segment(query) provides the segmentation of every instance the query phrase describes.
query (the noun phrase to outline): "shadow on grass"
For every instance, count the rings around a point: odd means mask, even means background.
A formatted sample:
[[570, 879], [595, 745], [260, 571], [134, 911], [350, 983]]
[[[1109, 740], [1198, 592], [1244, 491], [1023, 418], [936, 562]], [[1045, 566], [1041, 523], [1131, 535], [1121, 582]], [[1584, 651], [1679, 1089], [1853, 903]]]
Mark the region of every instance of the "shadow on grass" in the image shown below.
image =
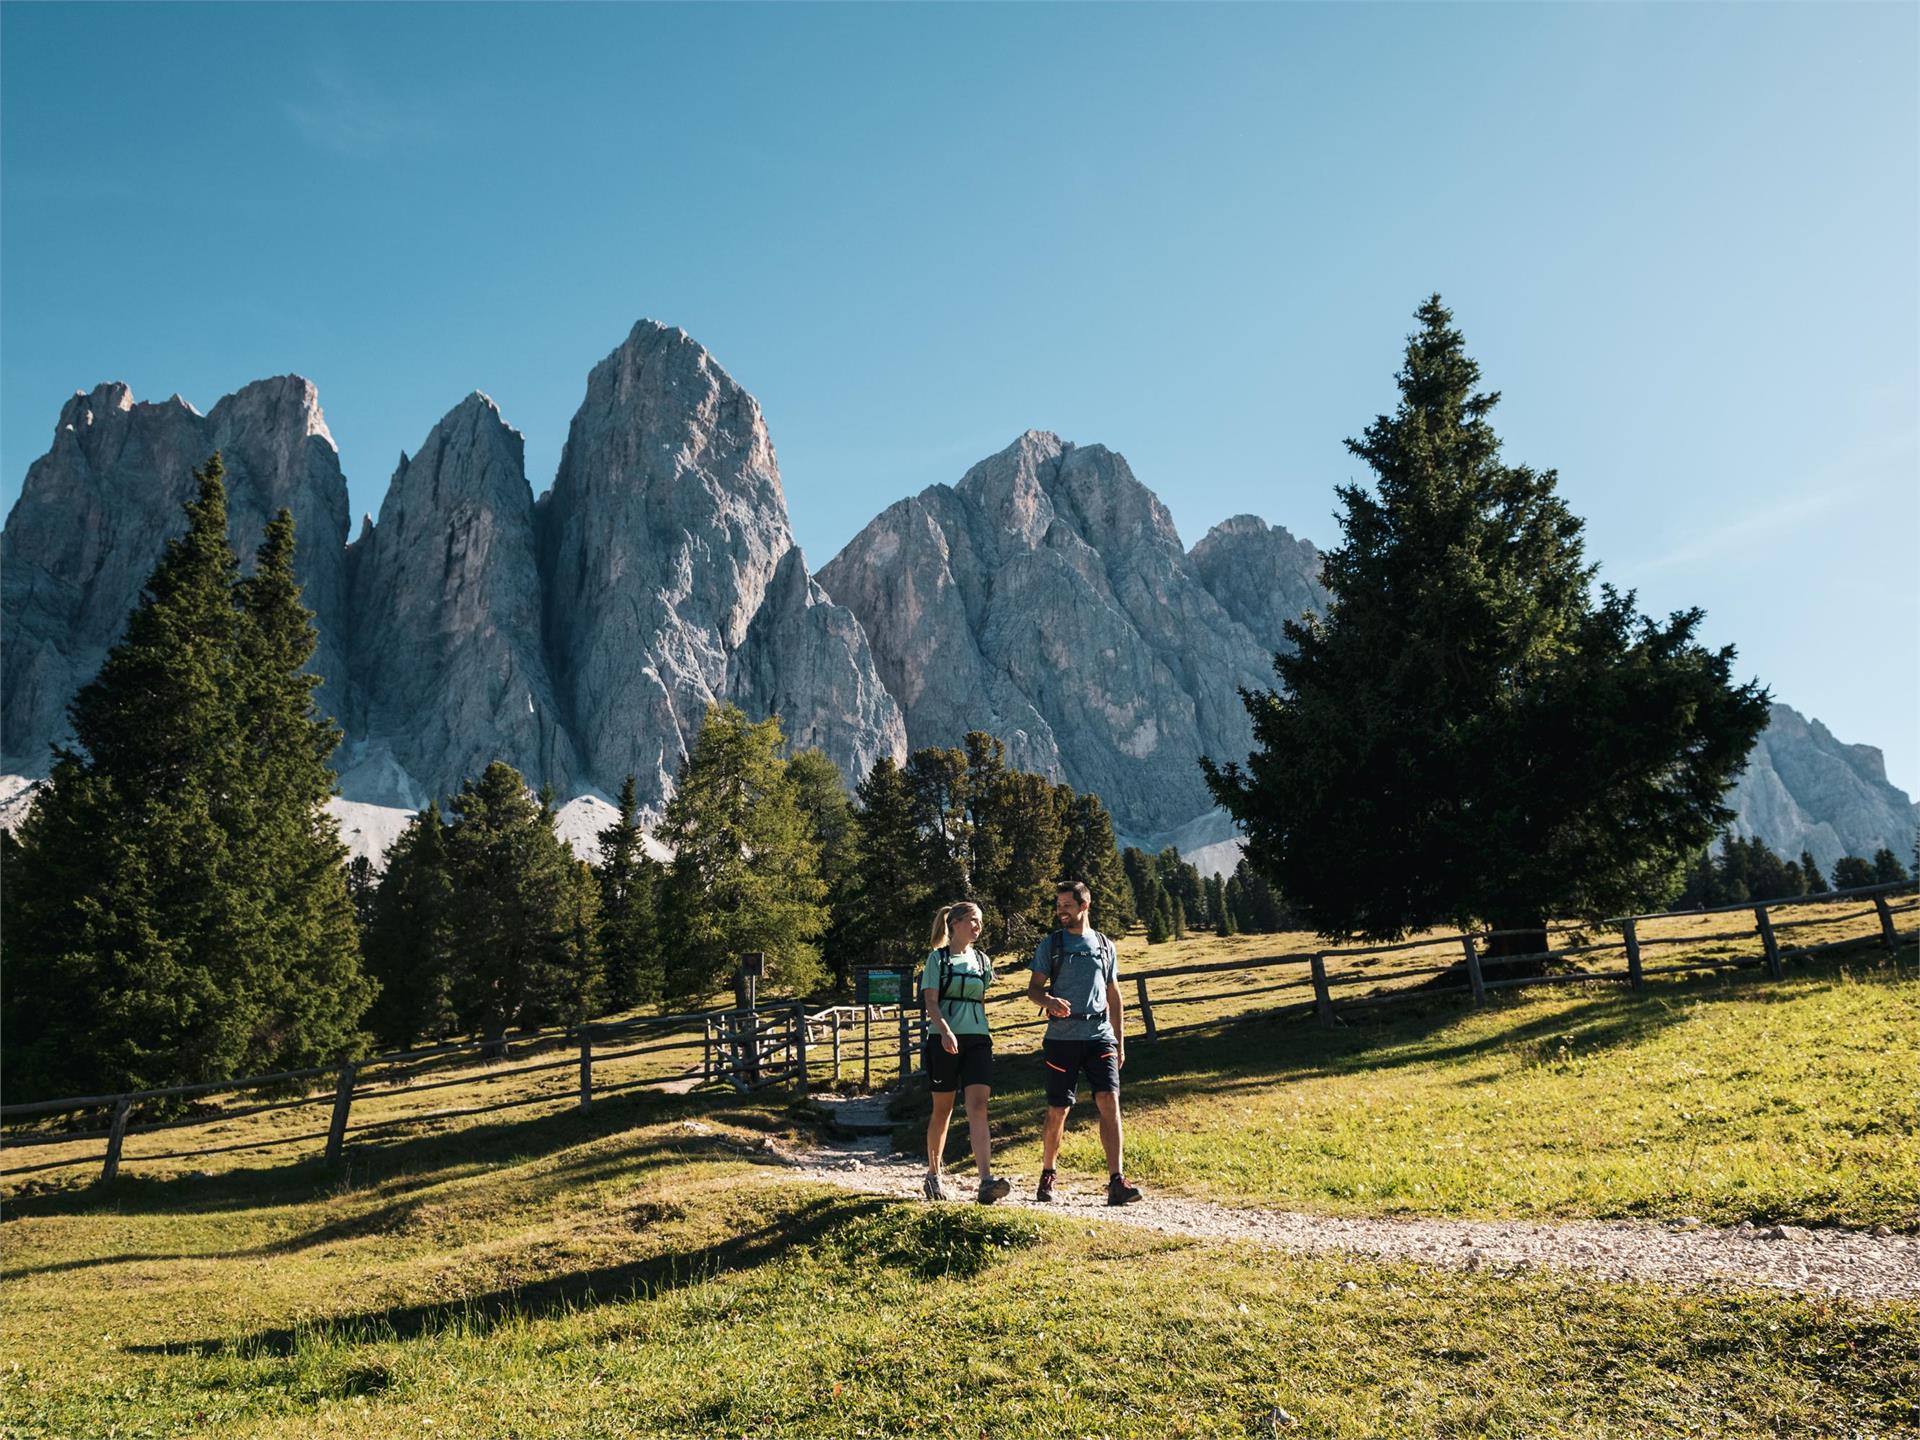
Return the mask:
[[270, 1328], [235, 1338], [209, 1338], [126, 1347], [128, 1353], [208, 1356], [225, 1353], [287, 1357], [304, 1345], [420, 1339], [446, 1331], [490, 1330], [508, 1319], [539, 1319], [633, 1298], [650, 1298], [704, 1282], [725, 1272], [750, 1270], [778, 1259], [798, 1245], [812, 1244], [861, 1217], [878, 1212], [894, 1202], [868, 1197], [827, 1196], [782, 1210], [751, 1229], [695, 1250], [671, 1252], [621, 1264], [587, 1269], [460, 1299], [366, 1311], [298, 1326]]
[[[528, 1114], [450, 1129], [405, 1131], [389, 1139], [350, 1140], [344, 1162], [332, 1168], [317, 1158], [203, 1176], [122, 1174], [111, 1186], [42, 1191], [8, 1199], [1, 1223], [39, 1216], [99, 1214], [198, 1215], [299, 1207], [327, 1197], [376, 1197], [396, 1203], [337, 1222], [340, 1234], [282, 1243], [302, 1246], [390, 1227], [404, 1196], [481, 1171], [534, 1160], [611, 1139], [633, 1129], [696, 1116], [755, 1130], [772, 1129], [792, 1097], [790, 1092], [743, 1104], [741, 1097], [681, 1095], [634, 1091], [597, 1101], [591, 1112]], [[668, 1165], [734, 1150], [723, 1137], [688, 1134], [596, 1150], [549, 1173], [573, 1185], [651, 1165]]]

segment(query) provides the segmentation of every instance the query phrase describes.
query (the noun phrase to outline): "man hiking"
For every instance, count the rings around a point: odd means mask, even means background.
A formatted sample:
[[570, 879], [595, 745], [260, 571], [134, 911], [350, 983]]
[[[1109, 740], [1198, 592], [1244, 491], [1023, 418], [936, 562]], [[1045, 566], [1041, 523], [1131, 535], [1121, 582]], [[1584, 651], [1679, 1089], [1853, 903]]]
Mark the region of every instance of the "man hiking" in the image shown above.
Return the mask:
[[1099, 1130], [1109, 1172], [1107, 1204], [1124, 1205], [1141, 1199], [1141, 1191], [1124, 1180], [1118, 1074], [1124, 1063], [1124, 1019], [1113, 941], [1086, 925], [1092, 895], [1086, 883], [1067, 880], [1056, 888], [1056, 917], [1060, 927], [1042, 939], [1032, 962], [1028, 996], [1049, 1017], [1042, 1048], [1048, 1107], [1043, 1132], [1043, 1164], [1035, 1199], [1044, 1203], [1055, 1199], [1057, 1156], [1069, 1108], [1074, 1102], [1078, 1077], [1085, 1074], [1099, 1113]]

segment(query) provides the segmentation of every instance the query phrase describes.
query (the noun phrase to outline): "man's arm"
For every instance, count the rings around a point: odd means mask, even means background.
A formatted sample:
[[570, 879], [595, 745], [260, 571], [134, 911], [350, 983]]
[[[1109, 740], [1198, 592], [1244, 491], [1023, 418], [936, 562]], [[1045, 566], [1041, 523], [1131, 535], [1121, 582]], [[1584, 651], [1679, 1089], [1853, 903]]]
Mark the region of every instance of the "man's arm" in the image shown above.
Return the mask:
[[1029, 1000], [1039, 1006], [1052, 1018], [1065, 1018], [1073, 1013], [1068, 1001], [1047, 994], [1047, 977], [1037, 970], [1030, 973], [1027, 996]]
[[1125, 1056], [1124, 1007], [1117, 981], [1108, 981], [1106, 996], [1108, 1011], [1116, 1039], [1117, 1060], [1120, 1065], [1124, 1066]]

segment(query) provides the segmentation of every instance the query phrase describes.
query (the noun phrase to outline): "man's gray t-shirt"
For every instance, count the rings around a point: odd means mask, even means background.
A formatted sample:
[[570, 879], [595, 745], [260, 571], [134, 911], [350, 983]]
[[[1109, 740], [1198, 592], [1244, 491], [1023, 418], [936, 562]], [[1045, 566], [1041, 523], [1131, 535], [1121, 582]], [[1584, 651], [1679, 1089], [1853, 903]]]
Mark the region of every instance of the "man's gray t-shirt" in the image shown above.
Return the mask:
[[[1112, 1040], [1116, 1039], [1107, 1011], [1107, 984], [1117, 982], [1117, 959], [1109, 959], [1114, 950], [1098, 932], [1090, 930], [1081, 936], [1062, 930], [1042, 939], [1029, 969], [1043, 977], [1057, 975], [1048, 988], [1050, 993], [1072, 1004], [1072, 1018], [1050, 1018], [1045, 1033], [1045, 1040]], [[1057, 957], [1052, 947], [1059, 945]]]

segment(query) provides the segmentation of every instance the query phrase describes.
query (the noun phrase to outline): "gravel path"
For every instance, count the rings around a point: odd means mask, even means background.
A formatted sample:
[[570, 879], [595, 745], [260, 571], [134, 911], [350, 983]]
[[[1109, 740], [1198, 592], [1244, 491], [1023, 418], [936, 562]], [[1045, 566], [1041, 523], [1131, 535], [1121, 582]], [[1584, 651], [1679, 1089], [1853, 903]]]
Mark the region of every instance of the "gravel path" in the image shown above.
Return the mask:
[[[1063, 1179], [1060, 1198], [1048, 1207], [1031, 1201], [1032, 1177], [1024, 1177], [1006, 1204], [1064, 1215], [1078, 1222], [1125, 1225], [1168, 1234], [1248, 1241], [1287, 1249], [1342, 1252], [1393, 1260], [1411, 1260], [1468, 1270], [1548, 1267], [1593, 1272], [1605, 1278], [1654, 1281], [1682, 1285], [1746, 1285], [1869, 1301], [1920, 1301], [1920, 1236], [1790, 1226], [1713, 1228], [1695, 1222], [1581, 1221], [1549, 1222], [1348, 1218], [1217, 1205], [1206, 1201], [1152, 1195], [1131, 1207], [1109, 1208], [1096, 1181]], [[887, 1136], [854, 1139], [795, 1154], [771, 1151], [791, 1176], [864, 1192], [904, 1198], [918, 1197], [925, 1169], [918, 1157], [890, 1154]], [[950, 1175], [955, 1194], [971, 1197], [971, 1166]]]

